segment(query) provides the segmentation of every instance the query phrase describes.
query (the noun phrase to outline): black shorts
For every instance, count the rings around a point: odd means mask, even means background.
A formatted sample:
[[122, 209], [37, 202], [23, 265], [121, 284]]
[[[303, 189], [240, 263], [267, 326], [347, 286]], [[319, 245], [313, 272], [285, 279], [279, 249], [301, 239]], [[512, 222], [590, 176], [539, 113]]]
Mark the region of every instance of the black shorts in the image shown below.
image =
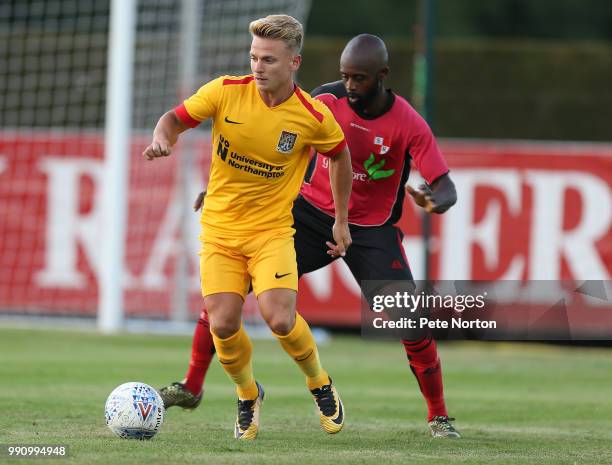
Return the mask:
[[[362, 283], [366, 281], [412, 281], [413, 279], [402, 245], [403, 234], [400, 229], [392, 225], [387, 225], [368, 227], [349, 225], [353, 243], [343, 258], [367, 299], [373, 290], [367, 291]], [[299, 275], [317, 270], [326, 266], [334, 260], [327, 252], [326, 240], [333, 242], [332, 231], [334, 219], [319, 210], [306, 201], [303, 197], [298, 196], [294, 204], [293, 210], [295, 234], [295, 245]]]

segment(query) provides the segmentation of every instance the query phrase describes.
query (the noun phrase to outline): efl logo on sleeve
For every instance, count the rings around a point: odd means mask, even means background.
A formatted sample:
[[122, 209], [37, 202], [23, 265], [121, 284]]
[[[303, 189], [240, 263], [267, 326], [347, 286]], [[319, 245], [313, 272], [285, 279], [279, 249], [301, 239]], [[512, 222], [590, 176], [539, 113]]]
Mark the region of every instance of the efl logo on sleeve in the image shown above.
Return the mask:
[[295, 143], [297, 139], [297, 134], [282, 130], [277, 146], [276, 150], [281, 153], [287, 154], [291, 153], [294, 147]]

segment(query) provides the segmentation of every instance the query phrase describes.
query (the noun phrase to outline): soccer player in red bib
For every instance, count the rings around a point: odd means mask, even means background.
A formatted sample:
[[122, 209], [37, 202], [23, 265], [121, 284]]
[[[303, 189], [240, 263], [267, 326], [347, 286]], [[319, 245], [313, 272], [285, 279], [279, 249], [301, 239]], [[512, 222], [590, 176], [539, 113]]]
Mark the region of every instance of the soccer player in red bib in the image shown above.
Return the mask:
[[[412, 275], [402, 245], [403, 234], [396, 224], [401, 217], [405, 191], [428, 213], [445, 213], [456, 201], [456, 192], [448, 168], [429, 127], [405, 99], [384, 87], [384, 80], [388, 73], [388, 56], [384, 42], [376, 36], [364, 34], [352, 39], [344, 49], [340, 60], [341, 81], [317, 87], [311, 94], [328, 106], [343, 129], [350, 149], [353, 169], [353, 184], [349, 207], [349, 223], [353, 242], [343, 258], [360, 286], [365, 281], [412, 281]], [[317, 153], [313, 158], [293, 210], [298, 271], [300, 275], [322, 268], [338, 257], [331, 233], [335, 211], [329, 177], [329, 160]], [[460, 438], [449, 417], [444, 400], [441, 368], [435, 341], [428, 334], [418, 339], [402, 341], [411, 368], [427, 404], [429, 429], [434, 437]], [[187, 408], [196, 408], [201, 399], [203, 378], [213, 353], [209, 335], [206, 311], [203, 311], [195, 331], [190, 365], [185, 380], [163, 388], [160, 392], [167, 406], [177, 405]], [[427, 183], [418, 189], [406, 185], [412, 160]], [[368, 298], [368, 291], [362, 285], [362, 293]]]
[[237, 439], [256, 439], [259, 427], [259, 414], [264, 395], [263, 387], [255, 380], [251, 363], [252, 345], [241, 323], [242, 305], [251, 285], [257, 298], [262, 316], [285, 350], [302, 370], [319, 412], [320, 423], [325, 432], [332, 434], [340, 431], [344, 423], [343, 405], [331, 379], [321, 365], [316, 345], [308, 325], [295, 309], [298, 278], [291, 208], [300, 188], [313, 149], [330, 159], [330, 173], [336, 209], [333, 231], [333, 250], [343, 256], [351, 242], [347, 219], [352, 175], [349, 153], [343, 133], [327, 106], [304, 93], [292, 80], [301, 62], [302, 24], [288, 15], [272, 15], [252, 22], [249, 29], [253, 37], [250, 52], [252, 76], [223, 76], [207, 83], [181, 105], [163, 115], [155, 128], [152, 143], [142, 154], [149, 159], [168, 155], [180, 133], [208, 118], [213, 118], [212, 143], [213, 151], [207, 201], [201, 217], [201, 287], [210, 320], [209, 340], [213, 343], [223, 368], [235, 384], [238, 397], [238, 413], [233, 432]]

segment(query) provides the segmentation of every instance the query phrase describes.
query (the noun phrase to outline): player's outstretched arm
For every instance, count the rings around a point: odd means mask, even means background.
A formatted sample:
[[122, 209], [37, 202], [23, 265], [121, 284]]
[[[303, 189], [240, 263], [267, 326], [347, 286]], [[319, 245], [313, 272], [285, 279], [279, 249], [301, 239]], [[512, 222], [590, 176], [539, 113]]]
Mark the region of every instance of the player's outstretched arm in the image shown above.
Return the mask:
[[335, 257], [344, 256], [352, 241], [348, 225], [348, 207], [352, 186], [352, 177], [353, 175], [349, 151], [346, 146], [342, 151], [330, 158], [329, 176], [335, 208], [335, 221], [332, 231], [335, 243], [327, 242], [329, 249], [327, 253]]
[[415, 189], [407, 183], [405, 187], [406, 193], [412, 196], [416, 204], [430, 213], [436, 213], [440, 214], [445, 212], [457, 202], [457, 195], [455, 186], [448, 173], [434, 181], [430, 186], [426, 184], [420, 185], [418, 189]]
[[144, 150], [142, 155], [150, 161], [158, 157], [170, 156], [172, 148], [178, 139], [179, 135], [189, 127], [181, 121], [172, 109], [163, 115], [159, 120], [154, 130], [152, 143]]

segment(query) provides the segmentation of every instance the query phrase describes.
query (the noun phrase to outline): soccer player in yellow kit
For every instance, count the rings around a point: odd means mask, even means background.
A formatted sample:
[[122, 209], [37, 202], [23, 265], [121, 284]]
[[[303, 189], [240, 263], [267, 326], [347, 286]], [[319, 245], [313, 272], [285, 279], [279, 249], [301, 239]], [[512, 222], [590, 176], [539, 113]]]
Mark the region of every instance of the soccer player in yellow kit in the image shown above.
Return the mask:
[[344, 408], [332, 381], [321, 365], [316, 345], [307, 323], [295, 310], [298, 278], [293, 236], [291, 207], [297, 195], [308, 164], [310, 147], [330, 158], [330, 177], [335, 205], [334, 241], [329, 254], [344, 255], [351, 242], [347, 218], [352, 179], [350, 157], [342, 130], [326, 106], [302, 91], [292, 80], [301, 63], [302, 25], [291, 16], [272, 15], [252, 22], [249, 29], [253, 37], [250, 53], [252, 75], [237, 77], [223, 76], [207, 83], [181, 105], [163, 115], [155, 128], [152, 142], [142, 154], [149, 160], [169, 155], [181, 132], [209, 118], [213, 118], [211, 171], [206, 202], [201, 218], [201, 283], [215, 348], [223, 368], [236, 385], [238, 397], [238, 413], [234, 429], [235, 437], [241, 439], [256, 439], [259, 423], [259, 411], [264, 395], [262, 387], [255, 381], [251, 363], [252, 345], [241, 323], [242, 305], [251, 281], [263, 317], [287, 353], [294, 359], [306, 376], [306, 382], [318, 408], [321, 426], [328, 434], [340, 431], [344, 422]]

